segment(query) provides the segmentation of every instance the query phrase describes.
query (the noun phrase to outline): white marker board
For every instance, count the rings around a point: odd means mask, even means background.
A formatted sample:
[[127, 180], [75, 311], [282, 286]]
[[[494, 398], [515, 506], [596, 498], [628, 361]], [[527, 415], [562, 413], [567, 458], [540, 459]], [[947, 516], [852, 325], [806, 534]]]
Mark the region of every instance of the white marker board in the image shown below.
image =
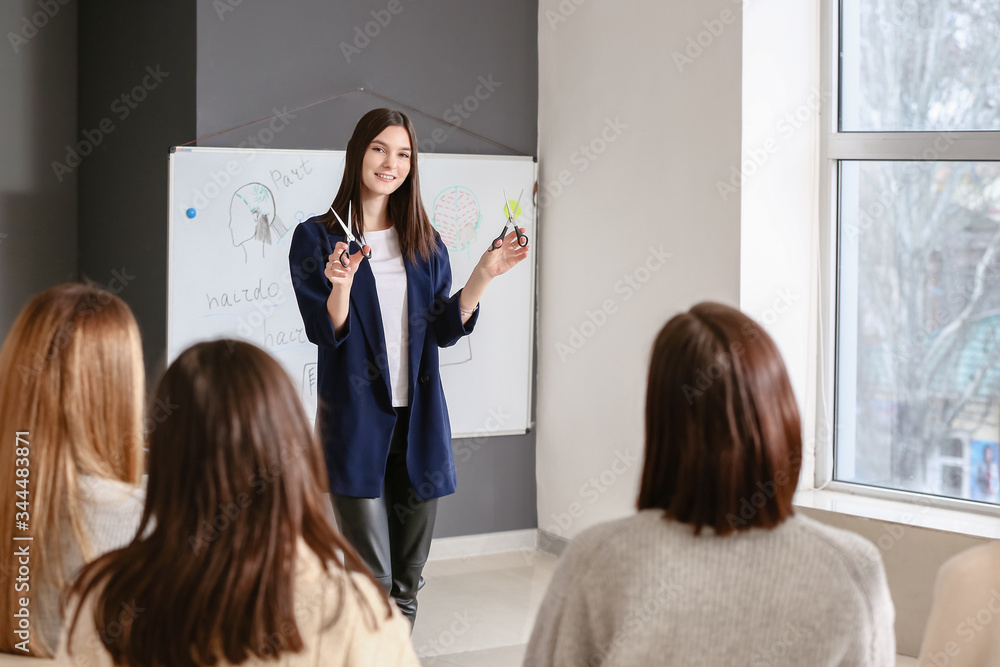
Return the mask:
[[[317, 403], [317, 348], [306, 339], [289, 276], [288, 251], [295, 225], [327, 210], [340, 184], [345, 156], [343, 151], [252, 150], [219, 148], [178, 148], [170, 154], [167, 350], [168, 363], [194, 342], [230, 337], [254, 342], [279, 360], [300, 390], [308, 415], [315, 415]], [[492, 283], [482, 301], [480, 317], [473, 333], [441, 352], [441, 373], [454, 437], [525, 433], [529, 429], [534, 325], [534, 251], [529, 259]], [[503, 228], [505, 219], [502, 189], [514, 201], [523, 189], [519, 221], [535, 248], [535, 210], [531, 199], [537, 172], [532, 157], [517, 157], [427, 154], [418, 157], [424, 206], [450, 251], [454, 293], [464, 285], [482, 253]]]

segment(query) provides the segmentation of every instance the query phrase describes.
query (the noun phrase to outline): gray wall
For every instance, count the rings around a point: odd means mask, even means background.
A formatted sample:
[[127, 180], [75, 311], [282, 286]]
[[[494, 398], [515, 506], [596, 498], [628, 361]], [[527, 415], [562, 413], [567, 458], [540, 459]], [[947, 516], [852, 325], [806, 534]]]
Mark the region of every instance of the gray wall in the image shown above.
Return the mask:
[[[34, 293], [61, 282], [77, 278], [76, 173], [63, 174], [61, 183], [50, 164], [65, 161], [66, 146], [77, 142], [76, 99], [76, 3], [60, 6], [51, 18], [41, 11], [37, 2], [19, 0], [0, 4], [0, 26], [5, 37], [0, 44], [0, 86], [4, 100], [0, 108], [0, 285], [0, 338], [5, 337], [18, 312]], [[18, 35], [13, 44], [8, 33]]]
[[[462, 126], [526, 154], [535, 154], [537, 139], [537, 2], [530, 0], [351, 1], [299, 0], [279, 3], [262, 0], [244, 0], [238, 4], [198, 2], [197, 136], [202, 137], [273, 114], [275, 110], [292, 109], [361, 86], [439, 117], [458, 103]], [[459, 491], [441, 502], [435, 535], [440, 537], [536, 527], [534, 433], [522, 436], [455, 442]], [[208, 146], [236, 146], [252, 140], [271, 148], [344, 149], [356, 121], [365, 111], [388, 104], [364, 94], [353, 94], [297, 111], [280, 133], [261, 132], [267, 123], [248, 126], [199, 143]], [[436, 152], [508, 154], [496, 146], [411, 113], [423, 149]], [[481, 78], [493, 81], [495, 89], [481, 101], [473, 98]], [[431, 142], [431, 134], [438, 127], [445, 131], [444, 140]], [[367, 28], [375, 37], [356, 38]]]
[[[537, 57], [537, 2], [529, 0], [435, 0], [429, 3], [412, 0], [337, 1], [294, 0], [278, 3], [265, 0], [244, 0], [230, 11], [219, 12], [220, 3], [198, 3], [198, 136], [208, 135], [271, 114], [276, 109], [291, 109], [361, 86], [439, 117], [474, 94], [482, 76], [499, 84], [486, 100], [471, 100], [461, 126], [532, 156], [536, 153], [538, 64]], [[387, 104], [361, 93], [319, 104], [296, 114], [291, 125], [276, 136], [271, 148], [343, 149], [357, 120], [365, 111]], [[433, 148], [437, 152], [470, 153], [505, 153], [490, 144], [412, 114], [421, 141], [426, 142], [435, 127], [442, 127], [449, 136]], [[249, 127], [205, 141], [199, 145], [233, 146], [264, 125]]]
[[167, 158], [169, 147], [192, 139], [195, 132], [195, 2], [138, 3], [115, 0], [81, 3], [79, 7], [79, 129], [81, 134], [103, 129], [101, 143], [79, 166], [79, 267], [81, 275], [116, 291], [132, 307], [141, 328], [150, 383], [154, 382], [165, 359], [167, 211]]

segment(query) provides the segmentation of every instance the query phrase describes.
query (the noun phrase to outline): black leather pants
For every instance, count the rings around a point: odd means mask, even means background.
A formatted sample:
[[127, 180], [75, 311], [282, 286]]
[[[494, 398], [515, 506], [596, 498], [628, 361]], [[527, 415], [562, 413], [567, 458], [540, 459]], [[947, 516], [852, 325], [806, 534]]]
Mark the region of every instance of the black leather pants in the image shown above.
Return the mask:
[[413, 626], [417, 610], [417, 593], [424, 583], [421, 574], [428, 556], [437, 511], [437, 499], [419, 502], [412, 488], [406, 466], [406, 437], [410, 408], [396, 408], [398, 416], [387, 461], [383, 493], [381, 498], [358, 498], [331, 494], [334, 513], [341, 532], [357, 551], [385, 592], [395, 599], [397, 605]]

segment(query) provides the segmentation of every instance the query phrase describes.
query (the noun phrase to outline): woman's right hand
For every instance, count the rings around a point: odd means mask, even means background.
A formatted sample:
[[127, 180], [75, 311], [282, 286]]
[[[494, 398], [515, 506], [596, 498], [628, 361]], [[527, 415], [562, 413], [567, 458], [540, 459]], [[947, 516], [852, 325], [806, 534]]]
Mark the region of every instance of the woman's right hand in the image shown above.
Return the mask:
[[364, 256], [360, 250], [352, 255], [346, 255], [348, 267], [344, 267], [339, 260], [342, 252], [348, 249], [348, 244], [343, 241], [336, 243], [333, 253], [329, 255], [324, 274], [331, 283], [334, 289], [349, 291], [355, 274]]
[[339, 260], [341, 253], [349, 248], [347, 242], [338, 242], [335, 246], [333, 253], [329, 255], [327, 264], [324, 269], [324, 274], [331, 283], [332, 287], [327, 303], [327, 309], [335, 332], [338, 336], [343, 333], [349, 312], [350, 292], [354, 277], [364, 257], [360, 250], [352, 255], [347, 255], [347, 267], [343, 266]]

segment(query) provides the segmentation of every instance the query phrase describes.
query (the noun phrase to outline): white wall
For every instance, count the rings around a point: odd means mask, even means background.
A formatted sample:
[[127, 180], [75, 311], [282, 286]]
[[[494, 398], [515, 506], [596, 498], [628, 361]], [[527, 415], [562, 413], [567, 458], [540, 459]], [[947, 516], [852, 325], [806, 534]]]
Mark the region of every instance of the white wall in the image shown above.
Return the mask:
[[[539, 159], [540, 163], [538, 440], [537, 444], [538, 520], [541, 529], [570, 538], [591, 524], [633, 513], [642, 458], [644, 397], [648, 357], [653, 337], [670, 316], [706, 298], [738, 306], [740, 271], [740, 197], [720, 198], [715, 183], [740, 161], [741, 134], [742, 18], [738, 0], [599, 2], [595, 0], [541, 0], [539, 12]], [[593, 142], [592, 160], [581, 148]]]
[[818, 257], [812, 251], [818, 233], [819, 143], [820, 111], [829, 91], [820, 90], [819, 1], [770, 0], [745, 3], [743, 36], [743, 151], [741, 164], [716, 183], [724, 196], [742, 197], [741, 243], [741, 308], [762, 323], [782, 351], [799, 404], [806, 434], [800, 488], [813, 487], [814, 471], [815, 424], [815, 365], [809, 362], [818, 354], [815, 346], [810, 347], [810, 304], [815, 302]]

